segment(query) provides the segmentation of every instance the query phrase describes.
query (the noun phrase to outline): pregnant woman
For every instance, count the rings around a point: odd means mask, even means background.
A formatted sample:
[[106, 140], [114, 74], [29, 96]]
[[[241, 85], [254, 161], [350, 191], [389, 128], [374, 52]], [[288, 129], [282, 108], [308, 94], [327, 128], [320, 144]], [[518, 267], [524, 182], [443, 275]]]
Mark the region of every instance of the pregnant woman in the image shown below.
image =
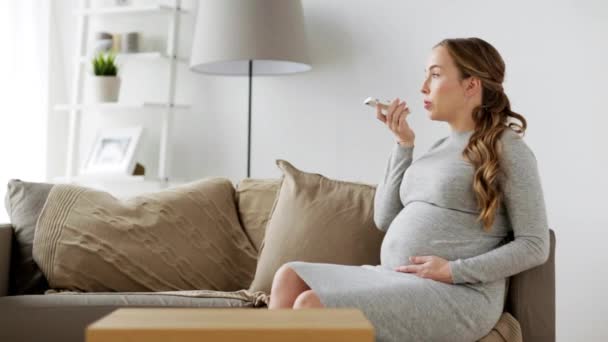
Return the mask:
[[503, 59], [492, 45], [478, 38], [445, 39], [432, 49], [421, 91], [431, 120], [444, 121], [450, 125], [450, 134], [434, 143], [427, 153], [413, 161], [415, 135], [405, 119], [409, 111], [405, 103], [396, 98], [388, 108], [386, 117], [377, 106], [377, 116], [397, 137], [384, 176], [376, 189], [374, 220], [379, 229], [386, 232], [381, 248], [381, 265], [354, 266], [294, 261], [284, 264], [274, 276], [269, 308], [353, 307], [361, 309], [375, 327], [377, 341], [476, 341], [490, 332], [502, 313], [506, 291], [506, 278], [545, 262], [549, 255], [549, 232], [542, 189], [534, 154], [522, 139], [527, 125], [524, 117], [512, 111], [502, 86], [505, 70]]

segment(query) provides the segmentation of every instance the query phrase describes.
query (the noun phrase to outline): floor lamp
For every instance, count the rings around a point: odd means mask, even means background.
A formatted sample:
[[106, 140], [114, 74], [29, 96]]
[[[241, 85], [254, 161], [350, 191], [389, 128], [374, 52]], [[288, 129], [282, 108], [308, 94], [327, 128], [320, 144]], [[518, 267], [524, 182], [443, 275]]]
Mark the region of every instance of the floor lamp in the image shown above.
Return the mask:
[[190, 68], [194, 71], [208, 74], [237, 76], [248, 75], [249, 84], [248, 111], [247, 177], [250, 177], [251, 151], [251, 121], [252, 81], [253, 75], [265, 75], [270, 76], [303, 72], [311, 69], [306, 50], [306, 39], [302, 6], [300, 0], [199, 0], [190, 63]]

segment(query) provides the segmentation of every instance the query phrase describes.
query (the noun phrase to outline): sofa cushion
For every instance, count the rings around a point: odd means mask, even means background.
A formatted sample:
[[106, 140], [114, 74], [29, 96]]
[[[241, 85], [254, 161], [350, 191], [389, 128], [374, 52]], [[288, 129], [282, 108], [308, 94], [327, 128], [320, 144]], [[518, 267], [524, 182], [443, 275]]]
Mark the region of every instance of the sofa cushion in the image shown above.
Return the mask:
[[173, 188], [121, 200], [105, 192], [72, 185], [57, 184], [51, 191], [38, 221], [33, 250], [34, 257], [52, 288], [92, 292], [135, 291], [202, 290], [235, 291], [245, 288], [250, 284], [255, 268], [257, 253], [240, 226], [234, 200], [234, 189], [230, 180], [222, 178], [209, 178]]
[[269, 219], [273, 204], [280, 188], [281, 183], [281, 179], [254, 179], [246, 178], [237, 184], [236, 195], [237, 206], [242, 226], [248, 235], [255, 247], [259, 251], [264, 238], [266, 226]]
[[13, 179], [8, 182], [5, 198], [5, 206], [14, 230], [14, 236], [11, 249], [11, 262], [9, 280], [9, 295], [32, 294], [39, 294], [48, 289], [48, 284], [43, 274], [33, 259], [32, 252], [36, 222], [53, 184], [29, 182]]
[[[254, 302], [248, 298], [241, 296], [242, 298], [235, 296], [230, 297], [221, 295], [200, 297], [173, 294], [149, 292], [145, 293], [115, 292], [102, 292], [98, 293], [60, 293], [41, 295], [29, 295], [0, 297], [0, 307], [4, 309], [11, 306], [14, 309], [19, 307], [29, 309], [46, 310], [63, 307], [69, 308], [80, 307], [112, 306], [117, 308], [120, 307], [255, 307]], [[12, 311], [5, 311], [9, 316]], [[229, 294], [234, 292], [225, 292]]]
[[281, 186], [268, 223], [258, 260], [255, 276], [250, 288], [251, 291], [263, 291], [269, 294], [275, 272], [283, 264], [290, 261], [307, 261], [350, 265], [379, 264], [380, 248], [384, 233], [377, 229], [373, 220], [373, 205], [375, 190], [373, 185], [328, 179], [322, 175], [300, 171], [284, 160], [277, 160], [277, 164], [283, 173]]

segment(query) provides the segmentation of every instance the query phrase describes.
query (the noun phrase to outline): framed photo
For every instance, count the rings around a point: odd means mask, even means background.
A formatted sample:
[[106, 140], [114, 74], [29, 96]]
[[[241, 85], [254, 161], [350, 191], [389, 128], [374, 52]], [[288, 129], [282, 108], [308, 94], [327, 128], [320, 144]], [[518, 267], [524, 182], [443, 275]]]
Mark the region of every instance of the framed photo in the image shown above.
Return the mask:
[[135, 166], [135, 162], [134, 158], [142, 131], [143, 130], [141, 126], [126, 128], [108, 128], [100, 129], [80, 174], [89, 175], [132, 175]]

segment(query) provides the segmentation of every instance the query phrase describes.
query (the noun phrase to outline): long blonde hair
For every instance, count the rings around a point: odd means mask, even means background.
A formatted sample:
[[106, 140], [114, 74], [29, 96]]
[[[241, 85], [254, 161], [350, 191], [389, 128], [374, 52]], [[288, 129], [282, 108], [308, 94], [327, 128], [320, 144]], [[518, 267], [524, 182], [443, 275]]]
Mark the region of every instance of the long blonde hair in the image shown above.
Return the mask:
[[[527, 122], [523, 116], [511, 110], [509, 100], [502, 87], [505, 73], [505, 63], [496, 49], [489, 43], [479, 38], [444, 39], [436, 45], [446, 48], [460, 72], [460, 80], [473, 76], [481, 80], [482, 88], [482, 104], [473, 109], [472, 117], [475, 123], [475, 129], [463, 153], [463, 157], [473, 165], [474, 169], [473, 188], [476, 194], [477, 203], [481, 211], [477, 221], [483, 221], [484, 231], [489, 231], [494, 222], [496, 212], [500, 206], [503, 193], [499, 183], [501, 147], [499, 145], [500, 138], [504, 131], [509, 128], [520, 134], [524, 134], [527, 127]], [[520, 121], [521, 125], [513, 122], [509, 122], [510, 116]]]

